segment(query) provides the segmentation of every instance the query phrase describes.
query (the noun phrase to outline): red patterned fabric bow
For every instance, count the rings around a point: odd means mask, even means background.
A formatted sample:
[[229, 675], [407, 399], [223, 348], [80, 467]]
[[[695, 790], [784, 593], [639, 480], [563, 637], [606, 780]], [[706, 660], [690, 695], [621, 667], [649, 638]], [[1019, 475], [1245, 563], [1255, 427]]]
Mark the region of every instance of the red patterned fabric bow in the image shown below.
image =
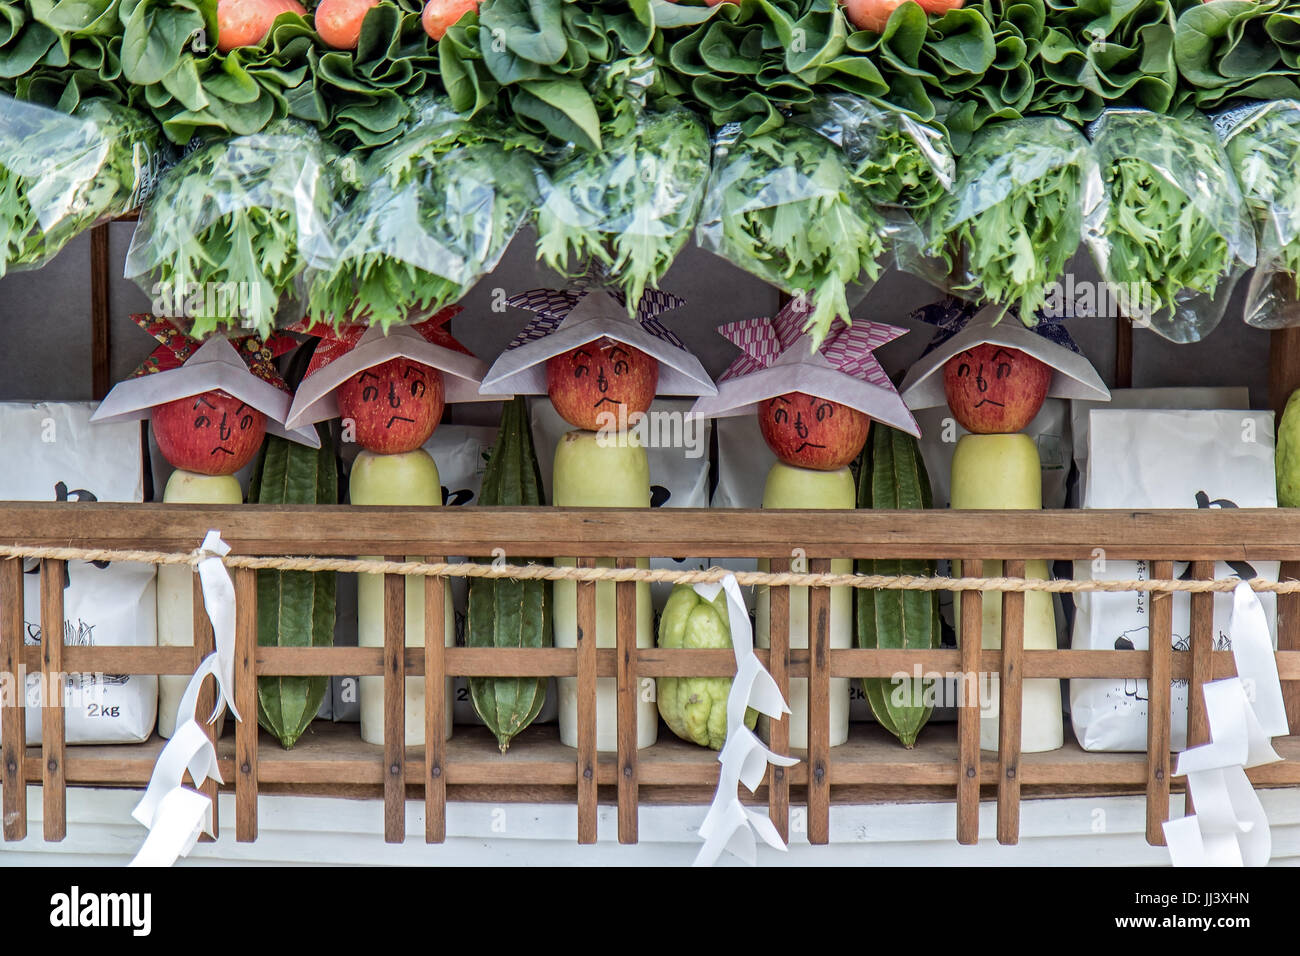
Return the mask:
[[[171, 319], [147, 313], [131, 315], [134, 322], [152, 335], [160, 344], [141, 365], [128, 377], [133, 378], [182, 367], [204, 342], [188, 336]], [[265, 340], [253, 334], [230, 338], [229, 341], [254, 376], [288, 393], [290, 389], [274, 365], [274, 359], [292, 350], [299, 343], [290, 336], [275, 334]]]

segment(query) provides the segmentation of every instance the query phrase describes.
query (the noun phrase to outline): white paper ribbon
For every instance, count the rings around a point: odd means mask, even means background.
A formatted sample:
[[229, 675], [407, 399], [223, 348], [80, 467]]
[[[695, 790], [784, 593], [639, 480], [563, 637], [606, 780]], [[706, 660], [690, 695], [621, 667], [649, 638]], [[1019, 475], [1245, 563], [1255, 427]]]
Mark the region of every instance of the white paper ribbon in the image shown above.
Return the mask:
[[131, 815], [151, 831], [130, 866], [171, 866], [179, 856], [187, 855], [203, 832], [212, 833], [212, 804], [207, 796], [181, 784], [187, 770], [197, 787], [209, 779], [221, 782], [215, 747], [198, 721], [197, 706], [204, 679], [211, 675], [217, 683], [216, 706], [206, 722], [212, 724], [228, 705], [236, 720], [241, 719], [234, 703], [235, 593], [229, 574], [221, 559], [231, 551], [216, 530], [209, 531], [200, 548], [198, 568], [205, 609], [212, 623], [216, 650], [202, 661], [187, 685], [178, 708], [175, 731], [158, 758], [144, 796]]
[[1211, 743], [1188, 749], [1179, 756], [1175, 776], [1186, 775], [1196, 814], [1165, 823], [1164, 831], [1173, 866], [1265, 866], [1271, 854], [1271, 837], [1267, 818], [1244, 770], [1282, 759], [1272, 748], [1271, 738], [1289, 733], [1274, 651], [1261, 602], [1244, 581], [1235, 588], [1230, 633], [1237, 677], [1205, 683], [1203, 690]]
[[754, 653], [749, 615], [734, 575], [728, 574], [721, 583], [696, 584], [693, 589], [703, 598], [713, 601], [720, 590], [726, 592], [731, 638], [737, 669], [727, 701], [727, 737], [718, 757], [721, 764], [719, 784], [713, 801], [698, 832], [704, 842], [694, 862], [695, 866], [711, 866], [726, 850], [753, 866], [757, 859], [756, 833], [768, 846], [784, 851], [788, 849], [768, 815], [746, 808], [739, 800], [738, 787], [742, 782], [752, 794], [762, 781], [769, 763], [785, 767], [797, 764], [799, 759], [773, 754], [743, 722], [747, 708], [752, 707], [773, 719], [780, 719], [791, 712], [775, 681]]

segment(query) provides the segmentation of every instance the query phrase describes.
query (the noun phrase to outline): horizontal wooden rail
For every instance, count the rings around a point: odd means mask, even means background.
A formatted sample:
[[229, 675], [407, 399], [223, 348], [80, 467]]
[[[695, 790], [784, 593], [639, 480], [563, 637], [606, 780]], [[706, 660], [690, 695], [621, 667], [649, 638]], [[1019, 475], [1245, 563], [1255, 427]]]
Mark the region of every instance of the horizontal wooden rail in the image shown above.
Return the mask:
[[354, 555], [358, 553], [484, 555], [499, 547], [511, 554], [548, 557], [577, 553], [592, 557], [643, 557], [647, 555], [694, 555], [708, 558], [787, 557], [794, 546], [830, 558], [902, 558], [907, 557], [1092, 559], [1100, 548], [1109, 559], [1147, 559], [1156, 554], [1178, 560], [1300, 560], [1300, 509], [1184, 509], [1157, 511], [837, 511], [826, 521], [807, 511], [720, 509], [524, 509], [460, 507], [452, 509], [328, 506], [122, 504], [79, 502], [38, 503], [0, 502], [0, 545], [81, 546], [189, 551], [197, 547], [209, 529], [217, 528], [235, 553], [253, 555], [301, 554]]

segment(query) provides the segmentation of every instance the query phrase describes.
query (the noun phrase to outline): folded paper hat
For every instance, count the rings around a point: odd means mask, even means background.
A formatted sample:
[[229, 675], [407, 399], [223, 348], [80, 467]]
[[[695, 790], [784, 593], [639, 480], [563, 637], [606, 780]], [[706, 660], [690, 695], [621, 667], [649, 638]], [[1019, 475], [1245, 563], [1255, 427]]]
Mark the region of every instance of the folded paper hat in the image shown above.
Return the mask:
[[339, 416], [335, 392], [352, 376], [395, 358], [405, 358], [433, 367], [443, 373], [445, 403], [508, 400], [510, 396], [480, 393], [479, 385], [487, 366], [453, 337], [445, 325], [463, 309], [451, 305], [416, 323], [390, 326], [386, 334], [377, 326], [346, 324], [336, 329], [324, 323], [300, 322], [289, 328], [321, 338], [295, 397], [289, 415], [290, 426], [304, 426]]
[[1034, 326], [1029, 328], [1019, 321], [998, 321], [1004, 310], [995, 304], [981, 308], [952, 298], [915, 311], [912, 318], [938, 327], [939, 331], [920, 358], [910, 368], [902, 384], [901, 393], [909, 408], [919, 409], [943, 406], [946, 402], [942, 370], [947, 360], [966, 350], [985, 343], [1018, 349], [1038, 359], [1054, 371], [1046, 396], [1107, 402], [1110, 397], [1107, 387], [1058, 319], [1040, 313]]
[[761, 402], [790, 392], [801, 392], [858, 409], [869, 417], [917, 437], [919, 428], [872, 351], [906, 333], [906, 329], [859, 319], [850, 325], [837, 318], [818, 350], [811, 351], [811, 336], [801, 330], [811, 307], [808, 302], [795, 297], [772, 319], [764, 318], [728, 323], [717, 331], [744, 352], [720, 377], [717, 396], [699, 398], [690, 413], [711, 417], [728, 417], [756, 413]]
[[293, 396], [272, 361], [297, 346], [297, 342], [289, 336], [274, 335], [264, 341], [254, 334], [231, 339], [219, 333], [200, 343], [183, 332], [169, 319], [148, 314], [134, 314], [132, 319], [161, 343], [139, 368], [110, 391], [91, 418], [91, 422], [113, 422], [149, 418], [152, 408], [219, 388], [267, 416], [267, 431], [311, 447], [319, 447], [320, 441], [313, 427], [298, 429], [286, 425]]
[[717, 394], [715, 385], [697, 358], [686, 350], [681, 340], [658, 321], [658, 314], [684, 304], [680, 298], [658, 290], [646, 290], [638, 304], [636, 317], [630, 317], [620, 294], [603, 289], [579, 287], [571, 290], [535, 289], [507, 298], [508, 305], [534, 312], [536, 317], [515, 337], [485, 376], [481, 387], [484, 392], [519, 394], [547, 394], [546, 362], [553, 357], [605, 337], [636, 348], [655, 358], [659, 363], [658, 394], [697, 396]]

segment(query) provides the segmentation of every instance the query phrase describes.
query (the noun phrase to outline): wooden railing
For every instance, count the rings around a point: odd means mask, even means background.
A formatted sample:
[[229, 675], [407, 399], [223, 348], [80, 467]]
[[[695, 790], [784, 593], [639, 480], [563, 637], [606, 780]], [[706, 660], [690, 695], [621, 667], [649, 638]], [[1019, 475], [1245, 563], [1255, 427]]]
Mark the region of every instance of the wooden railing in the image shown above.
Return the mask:
[[[237, 601], [235, 695], [244, 718], [219, 748], [222, 777], [234, 784], [237, 840], [256, 839], [258, 793], [284, 787], [382, 793], [386, 840], [403, 841], [408, 787], [424, 793], [427, 841], [444, 840], [447, 799], [576, 801], [579, 843], [595, 842], [598, 801], [617, 802], [619, 842], [636, 843], [638, 806], [651, 801], [706, 802], [718, 781], [716, 754], [662, 735], [652, 748], [636, 751], [635, 718], [639, 680], [665, 676], [728, 676], [735, 671], [731, 651], [637, 649], [633, 584], [617, 585], [617, 648], [477, 649], [444, 647], [443, 588], [425, 578], [424, 648], [405, 647], [405, 577], [385, 575], [385, 642], [382, 648], [258, 648], [255, 570], [233, 569]], [[1200, 685], [1235, 673], [1231, 653], [1213, 651], [1212, 594], [1193, 594], [1190, 651], [1172, 651], [1170, 601], [1154, 599], [1150, 651], [1023, 651], [1023, 594], [963, 591], [961, 648], [954, 650], [831, 650], [828, 645], [828, 589], [810, 589], [810, 649], [791, 650], [787, 630], [788, 589], [771, 592], [771, 650], [758, 652], [785, 694], [791, 678], [809, 679], [809, 748], [789, 771], [774, 767], [759, 794], [783, 836], [789, 837], [792, 807], [803, 803], [809, 842], [828, 843], [831, 802], [862, 802], [906, 790], [932, 798], [955, 795], [957, 841], [978, 840], [981, 787], [996, 787], [998, 841], [1017, 843], [1020, 798], [1040, 793], [1146, 790], [1149, 842], [1160, 845], [1170, 797], [1170, 679], [1190, 680], [1189, 742], [1208, 739]], [[1151, 559], [1153, 579], [1173, 578], [1173, 562], [1191, 562], [1193, 577], [1210, 578], [1216, 560], [1300, 561], [1300, 514], [1290, 510], [979, 512], [820, 512], [713, 510], [456, 509], [2, 503], [0, 507], [0, 545], [192, 551], [210, 528], [219, 530], [236, 555], [479, 555], [580, 556], [580, 566], [605, 557], [631, 567], [637, 558], [667, 555], [771, 559], [773, 571], [785, 570], [796, 547], [807, 555], [809, 572], [826, 571], [834, 558], [944, 558], [1002, 560], [1013, 578], [1029, 559], [1092, 559], [1099, 547], [1110, 560]], [[829, 681], [836, 677], [887, 677], [919, 666], [925, 672], [998, 673], [1002, 716], [999, 753], [979, 753], [979, 700], [962, 701], [954, 734], [943, 726], [928, 726], [915, 750], [905, 750], [872, 725], [856, 725], [847, 745], [829, 747]], [[4, 839], [26, 836], [26, 783], [41, 783], [45, 840], [65, 836], [65, 791], [68, 784], [144, 785], [162, 744], [66, 747], [61, 698], [46, 700], [40, 748], [25, 748], [23, 702], [18, 694], [0, 712]], [[1072, 741], [1050, 754], [1020, 754], [1021, 681], [1034, 678], [1147, 678], [1150, 682], [1148, 751], [1144, 754], [1085, 753]], [[502, 756], [482, 728], [461, 727], [444, 743], [445, 676], [576, 676], [579, 702], [578, 748], [563, 747], [549, 727], [532, 727]], [[287, 753], [272, 740], [260, 742], [256, 723], [258, 675], [383, 675], [386, 741], [381, 748], [362, 744], [355, 725], [325, 726]], [[189, 674], [214, 642], [196, 582], [195, 647], [23, 647], [22, 566], [11, 557], [0, 561], [0, 672]], [[1258, 786], [1300, 786], [1300, 601], [1279, 595], [1279, 666], [1294, 734], [1275, 743], [1287, 760], [1250, 771]], [[596, 754], [594, 721], [597, 677], [618, 678], [618, 754]], [[403, 680], [424, 678], [427, 748], [403, 747]], [[63, 562], [41, 562], [41, 633], [61, 635]], [[1003, 651], [980, 648], [981, 601], [1002, 600]], [[579, 632], [594, 633], [595, 583], [578, 584]], [[772, 749], [788, 753], [785, 723], [773, 729]]]

